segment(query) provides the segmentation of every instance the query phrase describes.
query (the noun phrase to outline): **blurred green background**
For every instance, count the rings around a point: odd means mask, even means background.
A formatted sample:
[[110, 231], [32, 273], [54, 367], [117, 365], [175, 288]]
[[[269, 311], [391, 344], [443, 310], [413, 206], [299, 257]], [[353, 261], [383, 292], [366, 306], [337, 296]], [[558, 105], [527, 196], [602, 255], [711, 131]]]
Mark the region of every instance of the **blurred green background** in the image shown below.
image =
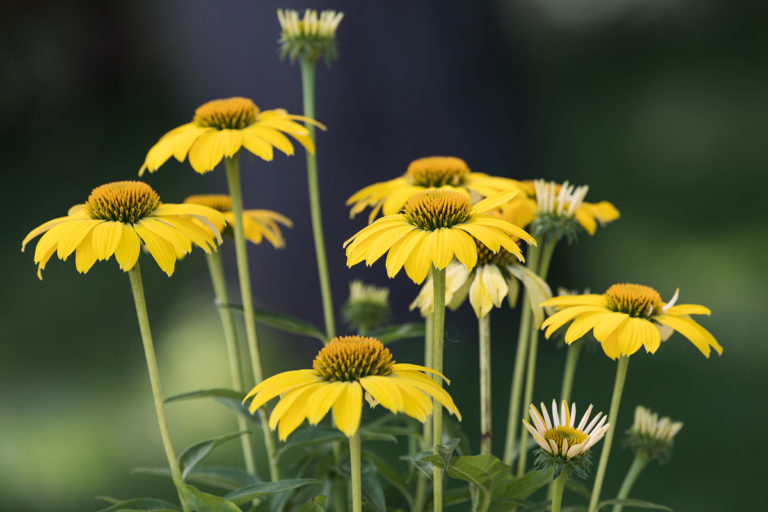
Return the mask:
[[[327, 245], [336, 304], [342, 304], [351, 278], [391, 286], [396, 320], [418, 320], [406, 308], [418, 289], [402, 275], [388, 281], [381, 263], [347, 270], [341, 245], [365, 220], [349, 220], [343, 200], [364, 185], [401, 175], [410, 160], [430, 154], [454, 154], [465, 159], [473, 169], [516, 178], [544, 177], [591, 185], [587, 201], [611, 200], [623, 217], [575, 246], [557, 248], [550, 284], [600, 292], [616, 281], [654, 285], [666, 299], [679, 287], [681, 301], [708, 305], [714, 315], [701, 321], [723, 344], [724, 356], [707, 359], [677, 334], [654, 356], [632, 356], [618, 429], [630, 427], [634, 405], [643, 404], [684, 423], [672, 462], [643, 473], [632, 494], [683, 511], [764, 510], [764, 442], [767, 347], [759, 321], [767, 301], [765, 262], [767, 214], [764, 202], [768, 108], [766, 5], [754, 1], [694, 0], [532, 0], [316, 3], [289, 5], [270, 1], [52, 2], [10, 5], [1, 21], [0, 164], [4, 177], [0, 343], [0, 510], [78, 512], [99, 509], [95, 496], [171, 495], [167, 481], [129, 473], [132, 467], [164, 464], [127, 278], [113, 261], [98, 264], [85, 276], [77, 275], [72, 261], [51, 260], [41, 283], [32, 264], [33, 246], [21, 255], [19, 245], [27, 231], [85, 200], [91, 188], [109, 181], [134, 178], [147, 150], [164, 132], [190, 120], [195, 107], [211, 98], [249, 95], [262, 107], [301, 111], [298, 67], [278, 61], [276, 7], [336, 8], [346, 13], [338, 35], [341, 59], [318, 74], [318, 118], [330, 127], [318, 140]], [[202, 254], [191, 254], [169, 280], [146, 256], [141, 261], [166, 395], [227, 384], [226, 359]], [[322, 323], [302, 157], [298, 156], [267, 163], [244, 160], [246, 206], [274, 209], [294, 219], [285, 250], [250, 247], [257, 304]], [[446, 370], [467, 431], [477, 439], [475, 321], [468, 306], [447, 318]], [[517, 327], [517, 313], [506, 310], [493, 312], [495, 447], [500, 454]], [[176, 449], [237, 428], [228, 411], [211, 401], [168, 406]], [[225, 191], [221, 169], [202, 177], [174, 161], [146, 179], [168, 203], [193, 193]], [[583, 356], [574, 392], [575, 401], [607, 412], [615, 365], [598, 352]], [[268, 373], [309, 366], [317, 342], [264, 329], [261, 337]], [[564, 351], [542, 340], [535, 401], [548, 401], [559, 391]], [[615, 493], [632, 457], [616, 443], [603, 495]], [[417, 362], [422, 349], [417, 341], [393, 344], [395, 358]], [[236, 442], [211, 456], [212, 463], [240, 463]], [[231, 244], [223, 248], [230, 271], [234, 269]]]

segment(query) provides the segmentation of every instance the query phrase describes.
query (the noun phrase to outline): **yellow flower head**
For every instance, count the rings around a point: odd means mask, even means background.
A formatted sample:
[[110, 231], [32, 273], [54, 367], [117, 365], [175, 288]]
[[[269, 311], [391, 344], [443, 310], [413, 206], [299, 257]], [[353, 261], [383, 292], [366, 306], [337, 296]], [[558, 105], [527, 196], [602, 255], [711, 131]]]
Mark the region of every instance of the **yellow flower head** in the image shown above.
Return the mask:
[[243, 402], [251, 401], [249, 409], [252, 414], [265, 403], [278, 395], [283, 395], [269, 417], [269, 427], [273, 430], [278, 429], [279, 438], [284, 441], [306, 418], [312, 426], [320, 422], [332, 407], [335, 424], [347, 436], [352, 437], [358, 430], [362, 411], [363, 394], [371, 395], [369, 401], [375, 401], [394, 413], [402, 412], [424, 423], [432, 410], [432, 397], [460, 419], [460, 414], [449, 394], [424, 372], [432, 373], [444, 378], [440, 373], [418, 365], [395, 363], [390, 352], [377, 339], [354, 336], [333, 338], [314, 358], [312, 369], [283, 372], [267, 379], [257, 385], [248, 393]]
[[[280, 224], [290, 228], [294, 225], [290, 219], [274, 211], [262, 209], [243, 210], [243, 223], [245, 238], [255, 244], [260, 244], [263, 239], [267, 239], [275, 248], [282, 248], [286, 245], [281, 231]], [[228, 226], [224, 232], [229, 234], [234, 223], [234, 215], [230, 196], [223, 194], [202, 194], [190, 196], [184, 200], [184, 204], [198, 204], [210, 207], [222, 213]]]
[[278, 9], [277, 13], [279, 22], [282, 30], [280, 40], [280, 47], [281, 57], [289, 56], [292, 62], [298, 59], [309, 59], [313, 61], [322, 56], [327, 63], [337, 58], [336, 41], [335, 37], [338, 26], [343, 17], [343, 13], [330, 10], [325, 10], [318, 14], [317, 10], [309, 9], [305, 11], [303, 19], [299, 19], [299, 13], [294, 10], [287, 10]]
[[266, 161], [273, 160], [273, 147], [288, 155], [294, 155], [293, 143], [283, 134], [288, 134], [302, 145], [309, 153], [314, 153], [314, 145], [306, 127], [294, 121], [299, 120], [314, 124], [324, 129], [323, 125], [306, 117], [288, 114], [284, 109], [260, 111], [251, 99], [238, 97], [210, 101], [197, 108], [192, 122], [180, 126], [165, 134], [148, 152], [144, 163], [139, 171], [140, 177], [147, 170], [154, 172], [172, 156], [181, 162], [188, 156], [191, 165], [195, 171], [202, 174], [213, 170], [223, 158], [234, 157], [242, 147]]
[[603, 294], [586, 294], [555, 297], [544, 302], [542, 306], [553, 306], [558, 310], [541, 325], [548, 339], [554, 331], [573, 320], [565, 335], [565, 342], [569, 344], [579, 339], [591, 330], [606, 354], [612, 359], [633, 354], [643, 345], [649, 353], [654, 353], [673, 331], [677, 331], [694, 344], [708, 358], [711, 346], [721, 355], [722, 348], [712, 335], [688, 315], [695, 314], [710, 315], [710, 310], [704, 306], [689, 304], [676, 305], [678, 291], [668, 303], [664, 303], [657, 291], [647, 286], [636, 284], [614, 284]]
[[[521, 281], [528, 291], [528, 297], [538, 325], [544, 320], [543, 311], [540, 304], [553, 295], [547, 283], [525, 266], [518, 263], [517, 258], [503, 248], [494, 253], [484, 245], [477, 243], [478, 262], [475, 268], [470, 271], [462, 264], [454, 260], [446, 268], [445, 304], [452, 309], [458, 308], [468, 296], [471, 305], [477, 317], [481, 318], [490, 312], [493, 307], [500, 307], [504, 298], [508, 298], [511, 307], [515, 306]], [[427, 278], [419, 293], [410, 306], [411, 311], [418, 307], [424, 317], [433, 311], [434, 290], [431, 278]]]
[[591, 235], [595, 234], [598, 223], [602, 226], [619, 218], [619, 212], [609, 201], [602, 201], [598, 203], [591, 203], [583, 201], [588, 191], [588, 186], [577, 187], [566, 182], [562, 184], [540, 180], [520, 182], [521, 188], [526, 195], [517, 197], [509, 204], [502, 208], [505, 217], [514, 216], [520, 220], [519, 225], [524, 227], [535, 220], [540, 223], [545, 223], [542, 227], [546, 229], [548, 224], [555, 222], [562, 224], [564, 220], [572, 220]]
[[419, 193], [408, 199], [402, 213], [382, 217], [366, 227], [345, 242], [347, 263], [350, 267], [365, 260], [368, 267], [388, 251], [386, 262], [388, 277], [393, 277], [404, 267], [407, 274], [416, 284], [422, 283], [433, 265], [439, 269], [444, 269], [455, 256], [469, 271], [476, 266], [478, 258], [477, 241], [494, 253], [503, 248], [520, 261], [523, 260], [517, 237], [535, 245], [535, 240], [524, 230], [487, 212], [510, 200], [516, 191], [499, 194], [471, 205], [467, 195], [453, 190], [429, 189]]
[[209, 253], [221, 240], [219, 232], [225, 221], [222, 214], [208, 207], [189, 204], [162, 204], [157, 194], [148, 184], [136, 181], [122, 181], [102, 185], [93, 190], [85, 203], [71, 207], [67, 216], [54, 219], [43, 224], [30, 232], [22, 243], [22, 251], [30, 240], [42, 234], [35, 249], [34, 262], [38, 264], [38, 277], [54, 252], [62, 261], [75, 251], [76, 269], [85, 274], [97, 260], [108, 260], [113, 254], [123, 272], [132, 269], [137, 262], [142, 242], [162, 269], [169, 277], [174, 271], [176, 259], [191, 251], [192, 243]]
[[473, 192], [482, 197], [490, 196], [510, 190], [518, 190], [518, 182], [510, 179], [489, 176], [483, 173], [472, 172], [461, 158], [436, 156], [417, 159], [412, 162], [403, 176], [395, 179], [370, 185], [353, 194], [347, 201], [346, 205], [351, 206], [350, 217], [354, 217], [358, 213], [370, 206], [372, 209], [369, 216], [369, 222], [373, 222], [380, 211], [385, 215], [397, 214], [412, 196], [429, 188], [449, 187], [467, 194]]
[[530, 403], [529, 415], [534, 424], [532, 425], [523, 419], [523, 422], [537, 444], [549, 454], [565, 459], [574, 459], [587, 453], [590, 448], [604, 436], [610, 425], [606, 423], [607, 417], [599, 413], [589, 420], [592, 409], [591, 404], [577, 426], [576, 424], [576, 407], [574, 402], [570, 408], [564, 400], [558, 410], [557, 402], [553, 399], [552, 406], [552, 415], [551, 420], [544, 403], [540, 403], [541, 413]]

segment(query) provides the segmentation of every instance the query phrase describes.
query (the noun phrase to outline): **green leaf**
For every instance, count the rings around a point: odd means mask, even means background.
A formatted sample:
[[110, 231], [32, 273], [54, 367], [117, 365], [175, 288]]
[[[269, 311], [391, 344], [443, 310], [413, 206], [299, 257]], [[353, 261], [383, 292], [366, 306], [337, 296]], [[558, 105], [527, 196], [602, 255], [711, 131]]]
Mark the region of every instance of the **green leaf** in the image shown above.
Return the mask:
[[672, 508], [658, 504], [641, 500], [633, 499], [614, 499], [600, 502], [598, 505], [596, 511], [604, 507], [615, 505], [622, 505], [625, 507], [631, 507], [644, 509], [661, 510], [669, 512], [674, 512]]
[[374, 512], [385, 512], [387, 511], [385, 498], [381, 483], [377, 476], [374, 466], [371, 464], [365, 464], [362, 470], [362, 480], [361, 484], [362, 488], [363, 499]]
[[431, 480], [432, 478], [432, 465], [429, 460], [433, 457], [440, 459], [435, 455], [433, 455], [429, 452], [420, 452], [420, 453], [405, 455], [400, 457], [400, 459], [408, 462], [413, 465]]
[[321, 495], [315, 497], [311, 500], [303, 504], [299, 507], [298, 512], [325, 512], [325, 505], [326, 497]]
[[238, 506], [228, 499], [206, 493], [188, 484], [184, 489], [183, 493], [185, 501], [191, 510], [195, 512], [242, 512]]
[[165, 403], [203, 398], [212, 398], [218, 402], [226, 406], [236, 413], [254, 422], [258, 420], [250, 413], [247, 407], [242, 404], [245, 394], [245, 392], [222, 388], [211, 389], [199, 390], [180, 394], [165, 399]]
[[[242, 470], [227, 468], [201, 468], [195, 467], [188, 475], [186, 480], [191, 483], [206, 485], [228, 490], [232, 490], [251, 485], [260, 481], [256, 476]], [[131, 474], [141, 474], [171, 478], [170, 469], [162, 467], [138, 467], [131, 470]]]
[[347, 440], [346, 436], [338, 430], [324, 427], [316, 427], [314, 428], [305, 428], [294, 433], [285, 444], [285, 445], [278, 450], [276, 455], [278, 460], [287, 452], [294, 449], [313, 446], [319, 444], [323, 444]]
[[180, 467], [182, 471], [182, 477], [185, 481], [191, 470], [215, 448], [231, 440], [239, 437], [245, 434], [249, 434], [248, 430], [239, 432], [231, 433], [196, 443], [186, 448], [178, 457]]
[[146, 511], [161, 512], [176, 512], [180, 510], [180, 507], [162, 500], [151, 498], [140, 498], [123, 501], [102, 497], [103, 500], [114, 502], [114, 504], [106, 508], [100, 510], [97, 512], [142, 512]]
[[320, 480], [312, 479], [290, 479], [288, 480], [282, 480], [275, 482], [262, 482], [242, 488], [225, 495], [225, 498], [239, 505], [241, 505], [256, 498], [268, 495], [290, 491], [307, 485], [316, 484], [321, 484]]
[[454, 451], [460, 442], [461, 439], [455, 438], [450, 440], [444, 445], [439, 445], [435, 447], [436, 452], [442, 463], [442, 468], [448, 468]]
[[[275, 312], [260, 308], [253, 308], [255, 321], [285, 332], [302, 335], [314, 338], [325, 344], [329, 341], [323, 332], [310, 323], [297, 317], [285, 314]], [[243, 306], [230, 304], [221, 304], [218, 306], [243, 313]]]
[[[446, 507], [464, 503], [471, 500], [471, 494], [468, 486], [461, 486], [463, 487], [448, 490], [443, 493], [443, 505]], [[433, 504], [430, 499], [429, 505], [426, 509], [432, 508]]]
[[379, 340], [383, 344], [388, 344], [402, 339], [421, 338], [423, 339], [425, 335], [425, 327], [423, 322], [412, 322], [382, 327], [372, 330], [368, 335]]
[[550, 471], [532, 471], [516, 479], [507, 485], [504, 491], [504, 495], [508, 497], [520, 500], [524, 500], [539, 489], [548, 485], [552, 480], [552, 475]]
[[405, 482], [399, 473], [393, 468], [382, 458], [373, 452], [365, 450], [363, 450], [362, 453], [363, 458], [369, 460], [375, 467], [379, 474], [398, 490], [405, 498], [411, 508], [413, 505], [413, 498], [411, 495]]

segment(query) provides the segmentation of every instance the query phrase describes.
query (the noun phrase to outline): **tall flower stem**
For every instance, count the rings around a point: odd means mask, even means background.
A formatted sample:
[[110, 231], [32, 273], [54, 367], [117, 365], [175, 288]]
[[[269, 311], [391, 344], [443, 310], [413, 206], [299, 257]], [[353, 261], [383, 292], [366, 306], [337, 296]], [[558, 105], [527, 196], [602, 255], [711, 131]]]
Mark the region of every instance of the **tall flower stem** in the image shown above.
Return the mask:
[[492, 439], [491, 408], [492, 410], [491, 395], [491, 344], [490, 321], [490, 311], [486, 315], [478, 319], [479, 335], [480, 396], [481, 428], [481, 454], [491, 454]]
[[606, 470], [613, 438], [616, 428], [616, 423], [622, 394], [627, 372], [629, 356], [621, 356], [618, 361], [608, 420], [610, 426], [606, 434], [590, 499], [588, 510], [590, 512], [595, 512], [599, 501], [601, 489]]
[[[312, 225], [320, 286], [327, 339], [331, 339], [336, 335], [333, 306], [322, 223], [319, 186], [317, 167], [317, 158], [315, 153], [306, 152], [307, 174]], [[303, 96], [304, 116], [315, 119], [315, 82], [316, 60], [306, 58], [301, 60], [301, 72]], [[311, 139], [315, 142], [315, 126], [311, 124], [306, 124]]]
[[362, 512], [362, 496], [361, 473], [361, 446], [360, 433], [359, 430], [351, 437], [349, 437], [350, 457], [350, 467], [352, 490], [352, 508], [353, 512]]
[[572, 388], [579, 357], [582, 347], [583, 341], [566, 346], [567, 353], [560, 396], [560, 399], [569, 403], [570, 403]]
[[[539, 346], [539, 326], [532, 321], [530, 323], [531, 331], [528, 337], [528, 367], [525, 373], [525, 392], [523, 400], [523, 404], [529, 404], [533, 398], [533, 386], [536, 380], [536, 356]], [[541, 278], [546, 280], [549, 267], [557, 241], [553, 240], [545, 243], [541, 250], [541, 256], [538, 263], [538, 269], [532, 267]], [[528, 430], [522, 428], [520, 432], [519, 454], [517, 458], [517, 476], [520, 477], [525, 473], [525, 464], [528, 459]], [[517, 417], [517, 422], [521, 419]]]
[[[432, 368], [438, 372], [443, 373], [443, 352], [445, 305], [445, 269], [440, 270], [433, 266], [431, 271], [433, 282], [433, 322], [432, 337], [433, 341]], [[441, 512], [443, 507], [443, 473], [441, 468], [433, 467], [433, 496], [434, 512]], [[442, 444], [442, 405], [435, 399], [433, 411], [433, 449]], [[442, 388], [442, 379], [436, 375], [433, 377]]]
[[138, 261], [133, 268], [128, 272], [134, 300], [149, 376], [154, 404], [163, 446], [169, 465], [173, 482], [178, 492], [182, 508], [185, 512], [189, 510], [184, 498], [184, 492], [185, 486], [172, 443], [165, 414], [159, 372], [150, 328], [139, 264]]
[[[260, 383], [263, 379], [263, 374], [254, 313], [246, 242], [243, 223], [243, 205], [239, 171], [239, 159], [237, 155], [225, 159], [226, 171], [229, 191], [232, 202], [232, 209], [234, 217], [234, 242], [245, 325], [246, 337], [255, 384]], [[265, 412], [260, 408], [258, 412], [266, 451], [268, 458], [271, 481], [280, 480], [273, 438], [268, 426]]]
[[[626, 499], [630, 492], [639, 475], [643, 470], [649, 461], [647, 458], [637, 453], [622, 483], [616, 499]], [[624, 506], [616, 504], [613, 508], [613, 512], [621, 512]]]
[[[232, 390], [242, 391], [244, 386], [234, 320], [231, 311], [222, 306], [229, 303], [227, 288], [220, 250], [209, 253], [206, 257], [222, 326], [228, 357]], [[251, 435], [241, 436], [241, 443], [246, 470], [255, 475], [256, 471]], [[240, 431], [250, 431], [248, 421], [241, 415], [237, 415], [238, 427]]]
[[567, 477], [565, 471], [561, 471], [560, 475], [553, 481], [552, 486], [553, 491], [552, 498], [551, 512], [560, 512], [561, 508], [562, 498]]
[[[432, 355], [433, 350], [432, 337], [432, 333], [434, 325], [433, 314], [429, 312], [425, 317], [425, 330], [424, 345], [425, 349], [424, 358], [424, 365], [428, 368], [432, 368]], [[427, 476], [422, 472], [418, 470], [416, 493], [412, 508], [412, 512], [422, 512], [426, 501], [427, 481]], [[421, 451], [428, 451], [432, 445], [432, 426], [424, 422]]]

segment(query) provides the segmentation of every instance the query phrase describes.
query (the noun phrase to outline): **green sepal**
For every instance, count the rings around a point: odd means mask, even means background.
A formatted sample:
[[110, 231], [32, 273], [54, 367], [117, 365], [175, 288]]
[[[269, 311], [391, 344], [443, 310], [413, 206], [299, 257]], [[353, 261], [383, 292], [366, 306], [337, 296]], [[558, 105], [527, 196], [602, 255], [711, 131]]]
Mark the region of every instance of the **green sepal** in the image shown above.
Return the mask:
[[588, 478], [592, 460], [592, 456], [591, 452], [587, 452], [572, 458], [566, 458], [558, 455], [554, 455], [541, 448], [538, 448], [534, 466], [538, 469], [547, 469], [552, 468], [553, 472], [553, 480], [557, 478], [562, 471], [566, 472], [566, 478], [570, 479], [574, 476], [583, 479]]

